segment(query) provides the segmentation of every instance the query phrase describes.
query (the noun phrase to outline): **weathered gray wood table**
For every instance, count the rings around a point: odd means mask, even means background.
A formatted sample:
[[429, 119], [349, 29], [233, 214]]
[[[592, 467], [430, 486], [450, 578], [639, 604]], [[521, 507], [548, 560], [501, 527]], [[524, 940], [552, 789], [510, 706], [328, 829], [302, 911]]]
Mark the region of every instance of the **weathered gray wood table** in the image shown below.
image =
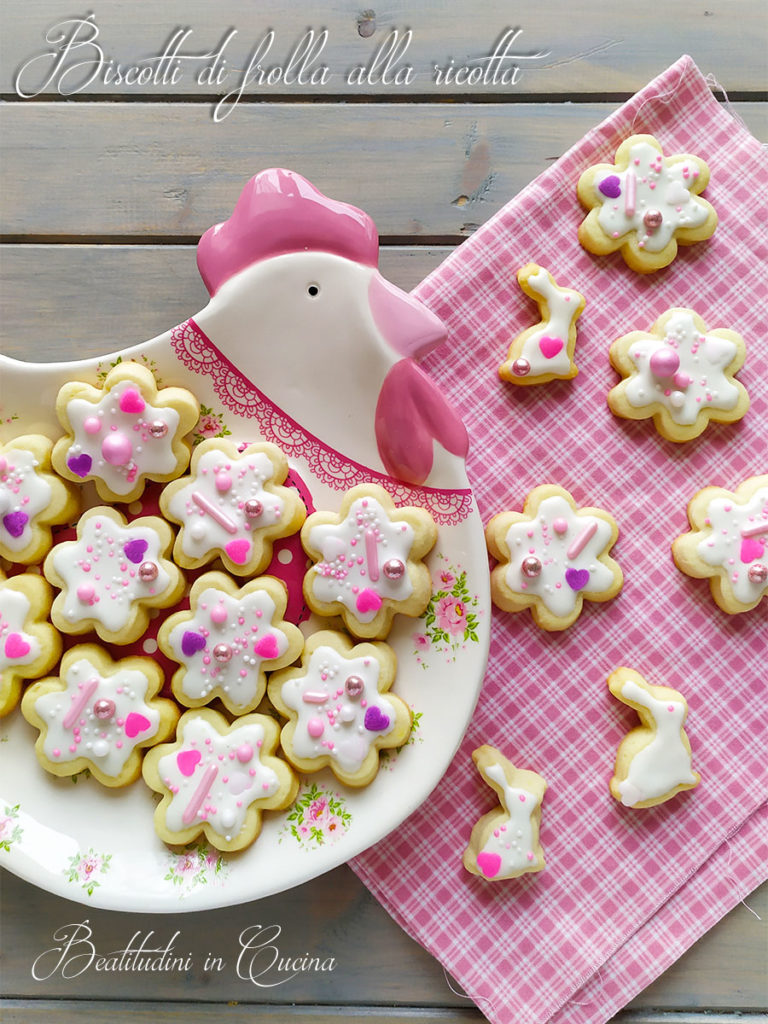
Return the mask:
[[[0, 73], [2, 77], [2, 348], [10, 354], [38, 361], [95, 354], [156, 335], [203, 305], [205, 296], [193, 259], [199, 233], [227, 214], [245, 179], [266, 166], [288, 166], [374, 216], [381, 234], [383, 273], [406, 289], [412, 287], [455, 246], [620, 102], [686, 51], [728, 91], [731, 104], [759, 139], [768, 139], [765, 6], [758, 0], [679, 1], [652, 12], [603, 0], [574, 7], [559, 0], [524, 8], [489, 0], [479, 6], [433, 0], [366, 11], [344, 0], [286, 13], [282, 3], [169, 1], [154, 8], [105, 0], [76, 25], [70, 4], [47, 2], [3, 4]], [[10, 1021], [220, 1020], [308, 1021], [317, 1019], [480, 1020], [482, 1015], [451, 988], [440, 966], [397, 927], [345, 866], [296, 889], [247, 906], [176, 917], [118, 914], [77, 906], [4, 874], [2, 891], [4, 1019]], [[765, 1009], [767, 889], [730, 914], [620, 1016], [627, 1021], [739, 1020]], [[121, 949], [138, 933], [160, 948], [171, 940], [191, 957], [191, 970], [172, 977], [88, 972], [73, 978], [33, 979], [31, 965], [62, 925], [87, 919], [100, 952]], [[237, 976], [238, 935], [255, 924], [280, 926], [280, 952], [335, 960], [334, 971], [304, 973], [271, 989]]]

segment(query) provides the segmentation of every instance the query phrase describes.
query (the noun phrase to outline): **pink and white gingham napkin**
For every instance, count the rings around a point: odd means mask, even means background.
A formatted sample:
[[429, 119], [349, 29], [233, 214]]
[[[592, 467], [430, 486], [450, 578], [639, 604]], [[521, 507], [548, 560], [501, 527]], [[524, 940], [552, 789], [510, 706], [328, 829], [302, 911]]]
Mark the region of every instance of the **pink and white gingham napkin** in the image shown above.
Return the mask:
[[[685, 56], [592, 131], [460, 247], [414, 292], [448, 324], [450, 353], [430, 356], [429, 368], [461, 410], [472, 437], [468, 469], [484, 521], [503, 508], [521, 508], [527, 492], [542, 482], [561, 483], [582, 504], [611, 510], [622, 531], [613, 553], [625, 571], [625, 588], [609, 605], [586, 604], [580, 620], [564, 633], [545, 634], [527, 613], [511, 616], [494, 609], [490, 662], [478, 707], [461, 749], [432, 798], [393, 835], [353, 862], [354, 869], [399, 923], [441, 961], [492, 1022], [582, 1024], [607, 1020], [768, 875], [767, 762], [765, 744], [768, 632], [765, 603], [749, 614], [728, 617], [711, 600], [708, 583], [683, 576], [671, 561], [670, 542], [687, 529], [686, 504], [695, 491], [711, 483], [734, 489], [747, 476], [768, 472], [768, 181], [765, 150], [714, 98], [692, 60]], [[579, 173], [595, 162], [611, 162], [621, 141], [633, 133], [655, 134], [668, 154], [690, 151], [706, 159], [712, 174], [706, 194], [721, 218], [713, 239], [682, 249], [672, 266], [651, 276], [638, 276], [617, 255], [597, 258], [580, 249], [575, 232], [584, 214], [575, 195]], [[633, 329], [646, 329], [672, 306], [694, 307], [710, 328], [730, 326], [745, 337], [749, 355], [740, 376], [752, 399], [751, 409], [739, 425], [711, 424], [699, 439], [679, 446], [660, 438], [651, 423], [617, 420], [604, 399], [618, 379], [607, 360], [610, 342]], [[688, 728], [700, 787], [652, 810], [634, 811], [616, 803], [607, 790], [617, 744], [637, 718], [608, 694], [606, 676], [623, 663], [686, 694], [691, 709]], [[496, 745], [519, 766], [538, 770], [549, 782], [540, 832], [548, 863], [543, 873], [494, 884], [466, 873], [460, 859], [472, 825], [496, 800], [474, 769], [469, 753], [482, 742]], [[524, 390], [502, 383], [496, 373], [512, 336], [539, 320], [537, 307], [516, 286], [515, 271], [532, 260], [587, 297], [576, 349], [577, 379]]]

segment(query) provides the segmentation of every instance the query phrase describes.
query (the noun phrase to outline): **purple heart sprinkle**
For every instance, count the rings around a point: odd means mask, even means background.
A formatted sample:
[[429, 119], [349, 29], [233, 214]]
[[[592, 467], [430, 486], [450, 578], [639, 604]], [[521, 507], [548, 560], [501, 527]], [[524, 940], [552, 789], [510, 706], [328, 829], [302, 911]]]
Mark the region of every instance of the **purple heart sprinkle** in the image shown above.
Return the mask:
[[388, 716], [382, 712], [378, 706], [374, 705], [368, 707], [365, 712], [364, 723], [365, 729], [369, 731], [383, 731], [388, 729], [390, 725], [390, 720]]
[[185, 631], [182, 637], [181, 648], [183, 654], [189, 658], [206, 647], [206, 638], [199, 633], [191, 631]]
[[587, 586], [591, 575], [587, 569], [580, 569], [568, 568], [565, 574], [565, 578], [567, 583], [572, 590], [578, 591]]
[[3, 524], [6, 530], [12, 537], [17, 538], [21, 536], [27, 523], [29, 518], [27, 514], [21, 511], [14, 511], [4, 516], [3, 520]]
[[83, 478], [89, 474], [92, 467], [92, 457], [86, 453], [81, 454], [69, 457], [67, 461], [67, 467], [76, 475]]
[[141, 563], [148, 548], [148, 542], [140, 538], [136, 538], [125, 543], [123, 550], [126, 558], [135, 565]]
[[615, 175], [609, 175], [601, 181], [598, 187], [599, 191], [605, 196], [613, 199], [618, 198], [621, 194], [621, 186], [619, 177]]

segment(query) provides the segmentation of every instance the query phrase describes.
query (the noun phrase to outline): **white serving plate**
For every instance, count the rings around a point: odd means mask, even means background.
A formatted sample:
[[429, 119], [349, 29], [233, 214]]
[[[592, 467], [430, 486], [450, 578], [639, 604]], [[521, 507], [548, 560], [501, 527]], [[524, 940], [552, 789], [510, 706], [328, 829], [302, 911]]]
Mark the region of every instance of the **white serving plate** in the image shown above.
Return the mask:
[[[37, 733], [16, 710], [0, 722], [0, 864], [45, 890], [85, 904], [124, 911], [180, 912], [237, 904], [288, 889], [349, 860], [398, 827], [437, 787], [462, 738], [478, 698], [488, 654], [490, 623], [488, 565], [481, 521], [469, 489], [463, 460], [436, 447], [435, 478], [441, 488], [410, 494], [393, 480], [388, 483], [397, 503], [431, 503], [438, 517], [439, 541], [427, 560], [438, 596], [433, 597], [434, 620], [397, 618], [388, 640], [398, 656], [398, 674], [393, 690], [411, 706], [417, 721], [409, 743], [398, 752], [382, 753], [380, 771], [371, 786], [357, 792], [340, 784], [329, 770], [302, 778], [298, 801], [285, 812], [266, 812], [261, 835], [251, 847], [236, 855], [221, 854], [201, 840], [183, 848], [166, 846], [153, 832], [155, 796], [141, 780], [121, 790], [108, 790], [90, 776], [58, 779], [42, 770], [32, 750]], [[150, 367], [163, 385], [187, 386], [205, 407], [203, 429], [211, 433], [225, 426], [235, 441], [272, 440], [282, 444], [291, 465], [308, 487], [317, 508], [338, 509], [344, 489], [363, 479], [383, 480], [382, 470], [365, 470], [358, 453], [372, 441], [356, 437], [356, 463], [343, 458], [269, 401], [262, 405], [253, 383], [229, 361], [211, 361], [184, 326], [126, 351], [79, 363], [29, 364], [2, 359], [2, 439], [38, 431], [55, 439], [62, 434], [54, 410], [57, 389], [67, 379], [97, 380], [118, 359], [134, 359]], [[303, 399], [309, 423], [322, 395], [307, 393]], [[326, 624], [311, 620], [301, 626], [307, 632]], [[372, 448], [364, 465], [380, 465]]]

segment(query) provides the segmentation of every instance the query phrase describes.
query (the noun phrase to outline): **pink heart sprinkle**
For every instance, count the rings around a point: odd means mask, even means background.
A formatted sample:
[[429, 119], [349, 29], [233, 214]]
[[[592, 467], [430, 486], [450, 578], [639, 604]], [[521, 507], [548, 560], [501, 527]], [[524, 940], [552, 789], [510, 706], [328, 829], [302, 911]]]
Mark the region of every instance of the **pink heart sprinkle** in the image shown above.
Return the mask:
[[125, 723], [125, 733], [128, 738], [135, 738], [138, 734], [151, 728], [151, 722], [143, 715], [132, 711], [127, 717]]
[[747, 564], [763, 556], [764, 542], [757, 538], [743, 538], [741, 545], [740, 556], [742, 563]]
[[31, 649], [31, 645], [18, 633], [12, 633], [7, 636], [5, 643], [5, 656], [10, 659], [19, 659], [30, 653]]
[[238, 565], [243, 565], [248, 561], [252, 546], [251, 542], [245, 539], [237, 539], [229, 542], [224, 549], [231, 561]]
[[276, 638], [273, 634], [268, 634], [260, 638], [254, 647], [254, 653], [263, 659], [267, 660], [279, 657], [279, 649]]
[[477, 864], [485, 878], [494, 878], [498, 873], [501, 866], [501, 857], [499, 854], [482, 851], [477, 855]]
[[564, 347], [564, 343], [561, 338], [547, 336], [543, 336], [539, 341], [539, 347], [545, 358], [550, 359], [556, 356]]
[[377, 612], [381, 607], [383, 602], [380, 596], [373, 590], [369, 588], [364, 588], [358, 595], [356, 601], [356, 606], [359, 613], [364, 614], [372, 611]]
[[131, 414], [138, 414], [144, 411], [145, 407], [145, 403], [139, 391], [134, 388], [128, 388], [121, 394], [119, 402], [121, 411]]
[[202, 758], [202, 753], [198, 750], [181, 750], [177, 755], [177, 765], [181, 774], [187, 777], [191, 777], [196, 767]]

